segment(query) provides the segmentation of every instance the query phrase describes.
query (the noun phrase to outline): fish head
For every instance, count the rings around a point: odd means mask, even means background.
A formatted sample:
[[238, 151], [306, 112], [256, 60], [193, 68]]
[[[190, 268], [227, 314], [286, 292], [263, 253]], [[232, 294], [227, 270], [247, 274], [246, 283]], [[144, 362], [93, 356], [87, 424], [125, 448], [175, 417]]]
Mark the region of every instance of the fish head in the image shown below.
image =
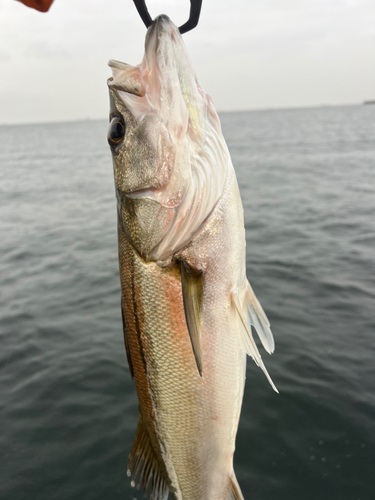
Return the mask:
[[[109, 62], [113, 75], [108, 81], [110, 96], [110, 120], [108, 139], [113, 157], [115, 183], [118, 205], [119, 221], [130, 242], [145, 259], [158, 260], [166, 258], [182, 245], [199, 225], [199, 217], [181, 233], [181, 224], [191, 210], [207, 215], [207, 209], [198, 211], [197, 203], [204, 197], [204, 180], [200, 179], [197, 196], [196, 168], [200, 158], [207, 158], [205, 146], [208, 127], [221, 136], [220, 124], [211, 100], [200, 87], [178, 29], [166, 15], [160, 15], [147, 30], [144, 59], [140, 65], [132, 66], [116, 61]], [[209, 195], [208, 202], [213, 201]]]

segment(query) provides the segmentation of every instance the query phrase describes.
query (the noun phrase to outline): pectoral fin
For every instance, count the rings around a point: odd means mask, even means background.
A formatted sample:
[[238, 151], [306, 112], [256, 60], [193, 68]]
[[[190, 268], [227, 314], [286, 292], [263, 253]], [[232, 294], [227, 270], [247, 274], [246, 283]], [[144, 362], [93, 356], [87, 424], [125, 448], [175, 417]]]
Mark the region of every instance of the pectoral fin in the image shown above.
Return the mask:
[[268, 373], [252, 335], [251, 326], [246, 313], [244, 315], [244, 308], [241, 304], [238, 296], [236, 293], [232, 293], [232, 301], [236, 312], [237, 312], [239, 320], [239, 327], [242, 345], [247, 354], [251, 356], [255, 362], [262, 370], [266, 376], [270, 384], [274, 390], [278, 393], [277, 389]]
[[201, 318], [203, 291], [203, 274], [192, 269], [190, 267], [182, 258], [180, 261], [181, 276], [182, 292], [185, 315], [187, 325], [197, 366], [200, 376], [202, 376], [202, 366], [203, 360], [201, 338]]
[[238, 483], [235, 475], [233, 471], [230, 481], [228, 493], [226, 499], [227, 500], [244, 500], [240, 487]]
[[250, 324], [254, 326], [265, 350], [270, 354], [274, 352], [275, 345], [272, 333], [270, 329], [270, 324], [267, 317], [264, 312], [262, 307], [254, 293], [251, 286], [249, 282], [247, 282], [246, 300], [248, 316], [249, 314]]
[[129, 457], [127, 475], [132, 478], [131, 485], [138, 488], [142, 485], [145, 496], [149, 485], [152, 479], [150, 496], [150, 500], [167, 500], [169, 490], [159, 466], [148, 435], [143, 423], [141, 414], [139, 412], [137, 430]]

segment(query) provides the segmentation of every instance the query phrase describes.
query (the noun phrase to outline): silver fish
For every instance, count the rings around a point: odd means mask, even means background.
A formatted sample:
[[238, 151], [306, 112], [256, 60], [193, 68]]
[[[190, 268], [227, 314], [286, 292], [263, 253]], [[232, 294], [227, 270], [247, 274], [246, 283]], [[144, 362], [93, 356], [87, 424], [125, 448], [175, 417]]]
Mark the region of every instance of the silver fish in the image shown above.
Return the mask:
[[233, 469], [233, 458], [245, 380], [246, 352], [260, 366], [275, 390], [252, 336], [251, 326], [255, 328], [266, 351], [273, 352], [274, 343], [269, 323], [246, 277], [245, 258], [245, 236], [242, 204], [235, 174], [212, 100], [200, 87], [178, 30], [166, 15], [155, 19], [147, 32], [143, 62], [136, 67], [115, 61], [108, 62], [114, 75], [108, 81], [110, 96], [110, 123], [108, 139], [112, 151], [118, 210], [119, 257], [125, 345], [131, 374], [135, 382], [139, 400], [139, 421], [128, 465], [128, 475], [132, 477], [132, 485], [141, 484], [152, 500], [167, 499], [169, 491], [174, 500], [243, 500]]

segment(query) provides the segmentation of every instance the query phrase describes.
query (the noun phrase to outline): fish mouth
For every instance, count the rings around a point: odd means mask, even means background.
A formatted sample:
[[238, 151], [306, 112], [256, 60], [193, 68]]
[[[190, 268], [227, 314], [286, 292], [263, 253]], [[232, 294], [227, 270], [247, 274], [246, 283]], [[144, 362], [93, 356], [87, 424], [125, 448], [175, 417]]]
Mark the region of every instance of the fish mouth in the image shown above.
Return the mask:
[[151, 25], [148, 30], [150, 33], [156, 30], [160, 31], [161, 30], [170, 30], [171, 33], [175, 33], [176, 31], [179, 35], [179, 33], [178, 29], [167, 15], [163, 14], [161, 14], [154, 19]]
[[169, 43], [175, 43], [182, 37], [178, 29], [168, 16], [163, 13], [155, 18], [152, 24], [148, 29], [145, 42], [145, 49], [146, 53], [154, 52], [155, 56], [158, 51], [160, 47], [160, 41], [165, 38], [169, 39]]

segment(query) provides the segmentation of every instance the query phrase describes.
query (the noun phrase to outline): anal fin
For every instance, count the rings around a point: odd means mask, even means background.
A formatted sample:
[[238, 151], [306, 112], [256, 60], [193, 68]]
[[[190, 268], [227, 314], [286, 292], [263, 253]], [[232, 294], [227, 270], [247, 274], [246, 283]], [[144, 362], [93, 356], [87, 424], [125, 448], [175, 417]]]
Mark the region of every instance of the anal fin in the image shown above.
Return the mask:
[[233, 472], [231, 477], [227, 495], [226, 500], [244, 500], [240, 487], [238, 483], [234, 472]]
[[180, 260], [181, 278], [182, 292], [185, 315], [188, 330], [196, 363], [200, 376], [202, 376], [203, 363], [203, 359], [201, 339], [201, 319], [203, 292], [203, 273], [195, 271], [182, 259]]
[[129, 457], [127, 475], [131, 477], [131, 485], [139, 489], [141, 485], [146, 496], [148, 488], [151, 482], [151, 488], [149, 496], [150, 500], [168, 500], [169, 489], [166, 483], [157, 461], [140, 413], [139, 413], [137, 430]]

